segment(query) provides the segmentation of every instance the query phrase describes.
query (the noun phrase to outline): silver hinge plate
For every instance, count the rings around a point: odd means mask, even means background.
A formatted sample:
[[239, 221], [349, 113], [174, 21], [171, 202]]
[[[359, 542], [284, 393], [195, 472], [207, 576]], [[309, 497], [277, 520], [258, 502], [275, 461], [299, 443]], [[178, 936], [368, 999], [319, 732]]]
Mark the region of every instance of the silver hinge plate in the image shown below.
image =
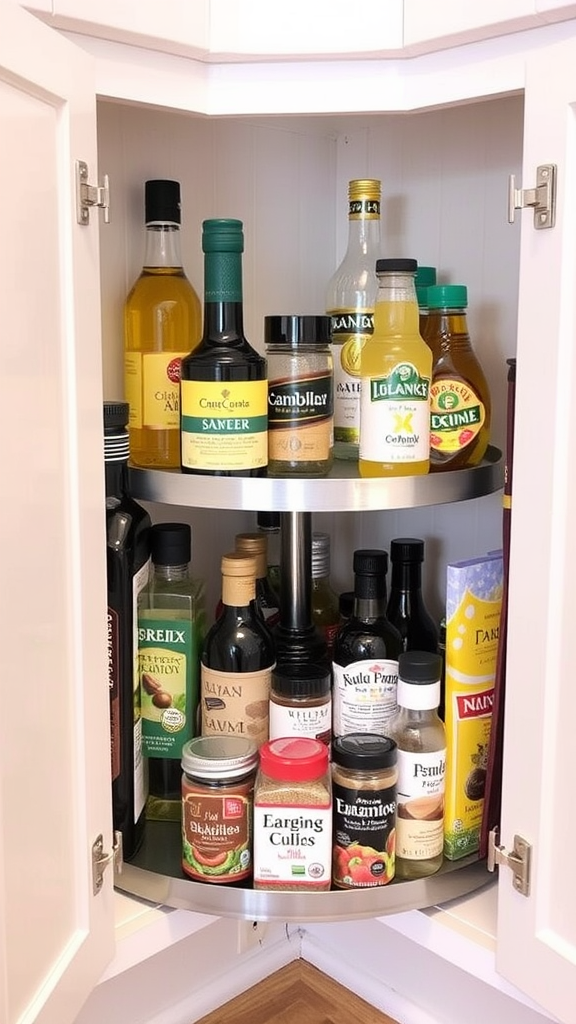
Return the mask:
[[530, 872], [532, 847], [524, 838], [518, 835], [514, 835], [514, 845], [511, 853], [498, 843], [498, 829], [494, 828], [490, 832], [488, 838], [487, 865], [488, 870], [494, 872], [496, 865], [507, 865], [513, 871], [513, 886], [520, 894], [528, 897], [530, 893]]
[[89, 225], [90, 207], [102, 208], [104, 212], [104, 223], [110, 223], [110, 199], [108, 175], [104, 175], [102, 186], [93, 186], [88, 183], [88, 165], [83, 161], [76, 161], [76, 210], [78, 223], [82, 225]]
[[92, 846], [93, 895], [97, 895], [102, 890], [104, 873], [109, 864], [113, 862], [117, 871], [121, 873], [123, 860], [122, 849], [122, 835], [118, 830], [114, 834], [114, 842], [112, 851], [108, 853], [104, 853], [104, 843], [102, 834], [99, 835]]
[[509, 175], [508, 212], [508, 223], [514, 223], [516, 210], [531, 206], [534, 210], [534, 227], [539, 230], [554, 227], [555, 223], [556, 203], [556, 188], [557, 168], [556, 164], [546, 164], [537, 166], [537, 176], [536, 187], [531, 189], [516, 189], [515, 176]]

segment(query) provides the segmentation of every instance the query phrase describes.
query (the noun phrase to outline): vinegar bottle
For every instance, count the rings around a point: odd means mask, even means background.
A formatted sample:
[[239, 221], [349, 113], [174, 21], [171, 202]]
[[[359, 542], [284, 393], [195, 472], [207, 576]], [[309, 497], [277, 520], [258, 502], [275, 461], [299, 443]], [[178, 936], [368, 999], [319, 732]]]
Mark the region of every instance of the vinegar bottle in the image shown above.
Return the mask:
[[343, 259], [330, 281], [327, 289], [326, 310], [331, 319], [331, 327], [334, 382], [334, 457], [342, 459], [358, 459], [360, 408], [360, 355], [362, 347], [373, 330], [373, 317], [377, 288], [375, 269], [376, 261], [380, 254], [380, 215], [381, 181], [376, 179], [354, 179], [349, 182], [348, 191], [349, 202], [348, 211], [349, 228], [347, 249]]
[[242, 256], [244, 241], [242, 221], [232, 219], [212, 219], [203, 222], [202, 244], [204, 253], [204, 329], [200, 346], [182, 361], [181, 380], [181, 463], [183, 472], [225, 476], [262, 476], [266, 474], [268, 458], [268, 397], [267, 362], [246, 340], [243, 329]]
[[201, 310], [199, 297], [184, 273], [180, 249], [180, 184], [175, 180], [149, 180], [145, 185], [146, 248], [143, 269], [126, 300], [124, 316], [125, 351], [124, 362], [125, 396], [130, 408], [129, 436], [131, 462], [144, 467], [177, 468], [180, 464], [180, 361], [199, 343], [201, 331]]
[[491, 401], [487, 380], [472, 346], [467, 324], [467, 288], [463, 285], [436, 285], [428, 288], [428, 319], [424, 338], [434, 354], [431, 386], [430, 471], [458, 469], [478, 465], [485, 453], [490, 439]]
[[429, 471], [430, 405], [429, 392], [432, 368], [432, 353], [419, 333], [419, 314], [414, 281], [417, 265], [414, 259], [380, 259], [375, 266], [379, 284], [374, 316], [374, 332], [361, 351], [360, 449], [359, 470], [361, 477], [402, 476], [424, 474]]
[[401, 633], [404, 651], [413, 650], [438, 652], [438, 630], [434, 621], [426, 608], [422, 592], [422, 564], [424, 560], [424, 540], [416, 538], [396, 538], [390, 542], [391, 580], [390, 594], [386, 615]]

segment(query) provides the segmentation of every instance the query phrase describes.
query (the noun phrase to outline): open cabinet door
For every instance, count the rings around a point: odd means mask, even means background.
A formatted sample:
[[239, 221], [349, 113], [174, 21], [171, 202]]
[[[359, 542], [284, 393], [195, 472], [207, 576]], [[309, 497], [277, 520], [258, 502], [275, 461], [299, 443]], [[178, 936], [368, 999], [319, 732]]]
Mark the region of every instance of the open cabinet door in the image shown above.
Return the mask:
[[92, 210], [88, 227], [76, 223], [74, 160], [87, 161], [92, 179], [97, 174], [95, 98], [89, 57], [9, 0], [0, 0], [0, 413], [3, 431], [0, 482], [0, 651], [0, 1022], [7, 1024], [71, 1024], [113, 953], [113, 908], [112, 869], [107, 870], [99, 895], [93, 893], [92, 844], [102, 834], [105, 853], [111, 849], [110, 753], [108, 711], [102, 403], [97, 211]]
[[555, 228], [536, 231], [531, 208], [515, 213], [522, 221], [510, 575], [505, 751], [501, 843], [510, 852], [517, 834], [531, 844], [530, 895], [523, 895], [513, 886], [513, 873], [507, 865], [500, 867], [497, 969], [565, 1024], [574, 1023], [576, 1010], [576, 820], [574, 792], [574, 764], [576, 707], [576, 170], [576, 40], [545, 49], [530, 59], [527, 67], [523, 176], [523, 189], [536, 186], [537, 165], [552, 163], [558, 166], [557, 215]]

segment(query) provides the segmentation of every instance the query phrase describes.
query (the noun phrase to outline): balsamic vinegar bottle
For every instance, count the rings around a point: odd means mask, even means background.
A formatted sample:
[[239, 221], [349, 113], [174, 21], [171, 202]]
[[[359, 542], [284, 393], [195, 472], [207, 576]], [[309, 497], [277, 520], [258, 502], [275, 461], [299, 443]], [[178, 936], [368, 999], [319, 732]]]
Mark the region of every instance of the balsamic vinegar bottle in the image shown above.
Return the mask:
[[436, 653], [438, 649], [438, 628], [426, 608], [422, 592], [422, 564], [424, 560], [424, 540], [416, 538], [396, 538], [390, 542], [390, 558], [392, 569], [390, 595], [387, 608], [387, 617], [401, 634], [403, 643], [402, 651], [417, 650]]
[[139, 593], [148, 581], [150, 564], [150, 516], [127, 492], [127, 468], [129, 445], [127, 426], [129, 414], [128, 404], [124, 402], [104, 402], [104, 444], [106, 507], [109, 678], [111, 734], [112, 791], [113, 827], [122, 833], [124, 858], [128, 860], [134, 855], [143, 837], [147, 791], [146, 767], [142, 752], [142, 726], [138, 666], [137, 627], [137, 601]]
[[224, 476], [265, 476], [268, 459], [268, 404], [267, 361], [248, 343], [243, 331], [242, 272], [241, 256], [244, 246], [242, 221], [233, 219], [212, 219], [203, 222], [202, 244], [205, 257], [204, 330], [200, 345], [181, 362], [181, 466], [183, 472]]

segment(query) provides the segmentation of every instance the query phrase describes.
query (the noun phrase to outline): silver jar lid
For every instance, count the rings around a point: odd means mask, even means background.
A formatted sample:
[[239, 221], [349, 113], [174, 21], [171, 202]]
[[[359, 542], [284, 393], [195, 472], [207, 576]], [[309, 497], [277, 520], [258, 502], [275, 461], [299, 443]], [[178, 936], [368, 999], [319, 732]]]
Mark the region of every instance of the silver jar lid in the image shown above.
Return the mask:
[[236, 778], [246, 774], [258, 766], [258, 748], [252, 740], [237, 736], [202, 736], [193, 738], [184, 744], [182, 750], [181, 766], [185, 774], [210, 781], [221, 781]]

